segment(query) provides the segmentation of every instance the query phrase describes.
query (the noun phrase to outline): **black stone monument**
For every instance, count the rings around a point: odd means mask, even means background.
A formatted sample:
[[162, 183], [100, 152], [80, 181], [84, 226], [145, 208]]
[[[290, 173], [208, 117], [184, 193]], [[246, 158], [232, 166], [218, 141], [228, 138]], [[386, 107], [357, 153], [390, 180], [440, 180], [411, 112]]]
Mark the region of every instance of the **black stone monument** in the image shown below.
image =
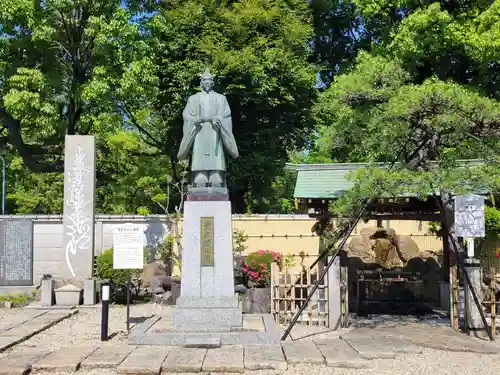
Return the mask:
[[0, 221], [0, 286], [33, 286], [33, 224], [32, 220], [26, 219], [7, 219]]

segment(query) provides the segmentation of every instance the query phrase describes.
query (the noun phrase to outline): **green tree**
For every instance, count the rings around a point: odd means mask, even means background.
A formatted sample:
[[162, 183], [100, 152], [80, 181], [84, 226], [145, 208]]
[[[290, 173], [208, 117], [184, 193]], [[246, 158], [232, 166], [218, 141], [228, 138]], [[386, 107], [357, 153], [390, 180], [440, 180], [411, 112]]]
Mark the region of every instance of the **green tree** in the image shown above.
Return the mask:
[[[10, 212], [60, 213], [62, 209], [62, 179], [64, 140], [66, 134], [95, 135], [97, 140], [98, 212], [135, 212], [140, 205], [157, 206], [149, 199], [149, 203], [139, 194], [137, 183], [142, 176], [152, 173], [157, 181], [164, 183], [165, 172], [170, 166], [132, 126], [132, 111], [138, 117], [139, 125], [142, 118], [150, 116], [151, 100], [155, 98], [158, 80], [152, 58], [150, 44], [137, 23], [131, 22], [133, 14], [118, 1], [64, 0], [42, 1], [3, 1], [0, 5], [0, 102], [1, 146], [10, 160], [8, 192]], [[159, 163], [150, 163], [154, 157]]]
[[289, 150], [304, 147], [309, 140], [314, 127], [309, 114], [314, 95], [315, 69], [308, 61], [311, 53], [307, 43], [312, 37], [311, 19], [307, 3], [297, 0], [287, 2], [256, 0], [242, 2], [228, 1], [175, 0], [161, 3], [158, 13], [146, 22], [145, 26], [154, 37], [159, 69], [160, 90], [155, 109], [161, 117], [154, 138], [174, 163], [182, 133], [182, 121], [180, 116], [187, 97], [194, 93], [199, 83], [198, 75], [208, 65], [216, 76], [216, 90], [226, 95], [232, 110], [233, 129], [238, 145], [241, 157], [229, 164], [229, 186], [234, 209], [238, 212], [245, 212], [245, 201], [258, 200], [268, 196], [274, 177], [282, 173]]
[[[208, 65], [218, 77], [218, 91], [227, 95], [233, 112], [234, 130], [242, 157], [229, 165], [230, 187], [236, 211], [245, 211], [245, 200], [265, 201], [270, 194], [269, 187], [282, 172], [289, 150], [303, 147], [309, 141], [313, 127], [309, 113], [314, 95], [315, 67], [307, 61], [311, 55], [312, 24], [308, 4], [298, 0], [289, 2], [256, 0], [244, 2], [199, 0], [162, 2], [134, 1], [49, 0], [45, 1], [8, 1], [0, 3], [0, 118], [3, 146], [12, 156], [12, 175], [24, 175], [28, 180], [9, 185], [10, 201], [14, 211], [60, 212], [64, 135], [69, 134], [92, 134], [96, 136], [98, 148], [98, 211], [103, 212], [157, 212], [162, 210], [150, 195], [165, 194], [168, 175], [179, 182], [176, 155], [181, 136], [182, 122], [180, 116], [186, 99], [198, 86], [197, 74]], [[170, 201], [180, 201], [178, 193]], [[256, 210], [265, 209], [266, 205], [259, 204]]]

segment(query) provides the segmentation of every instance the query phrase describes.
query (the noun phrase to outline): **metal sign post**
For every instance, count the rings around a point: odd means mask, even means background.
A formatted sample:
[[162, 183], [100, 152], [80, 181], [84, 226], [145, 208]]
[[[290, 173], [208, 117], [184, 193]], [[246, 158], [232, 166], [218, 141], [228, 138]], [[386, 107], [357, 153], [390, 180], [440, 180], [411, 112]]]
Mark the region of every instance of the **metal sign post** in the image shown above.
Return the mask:
[[[143, 269], [144, 263], [144, 253], [145, 239], [143, 225], [125, 224], [114, 228], [113, 241], [113, 269], [120, 269], [131, 270], [136, 269]], [[130, 329], [130, 308], [131, 278], [129, 277], [127, 281], [126, 290], [127, 315], [126, 320], [126, 327], [128, 333]]]

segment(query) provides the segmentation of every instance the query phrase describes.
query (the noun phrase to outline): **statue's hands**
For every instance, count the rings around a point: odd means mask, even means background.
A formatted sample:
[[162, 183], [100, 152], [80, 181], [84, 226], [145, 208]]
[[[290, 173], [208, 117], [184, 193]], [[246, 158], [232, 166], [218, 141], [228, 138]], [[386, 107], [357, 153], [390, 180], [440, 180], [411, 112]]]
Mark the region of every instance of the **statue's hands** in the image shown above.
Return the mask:
[[215, 131], [219, 131], [221, 129], [222, 125], [222, 124], [219, 118], [217, 117], [216, 117], [212, 119], [212, 126]]

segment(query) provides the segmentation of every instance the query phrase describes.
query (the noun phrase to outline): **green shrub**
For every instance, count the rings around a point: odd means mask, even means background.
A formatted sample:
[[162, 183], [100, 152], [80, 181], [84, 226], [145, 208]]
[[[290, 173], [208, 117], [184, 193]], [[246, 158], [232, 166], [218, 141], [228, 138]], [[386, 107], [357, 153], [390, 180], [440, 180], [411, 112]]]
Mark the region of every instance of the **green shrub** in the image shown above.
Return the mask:
[[271, 264], [274, 262], [281, 264], [281, 255], [280, 253], [267, 250], [259, 250], [248, 255], [245, 260], [242, 267], [242, 271], [248, 276], [250, 287], [266, 287], [270, 286], [271, 276]]
[[161, 261], [166, 264], [166, 263], [170, 261], [173, 256], [173, 254], [174, 238], [170, 235], [165, 238], [165, 239], [162, 243], [158, 245], [157, 250], [157, 251], [160, 256]]
[[237, 229], [236, 228], [233, 232], [233, 252], [236, 254], [240, 255], [244, 252], [245, 252], [247, 248], [246, 244], [248, 237], [243, 230]]
[[[113, 303], [126, 303], [126, 286], [129, 278], [135, 281], [138, 279], [143, 269], [132, 270], [118, 269], [113, 269], [113, 248], [110, 248], [99, 255], [96, 259], [96, 276], [100, 279], [109, 281], [111, 285], [111, 290], [110, 301]], [[149, 249], [145, 248], [144, 251], [144, 263], [147, 263], [149, 253]]]
[[13, 308], [14, 307], [24, 307], [34, 300], [34, 299], [33, 295], [17, 294], [16, 295], [12, 295], [0, 296], [0, 302], [11, 302]]

